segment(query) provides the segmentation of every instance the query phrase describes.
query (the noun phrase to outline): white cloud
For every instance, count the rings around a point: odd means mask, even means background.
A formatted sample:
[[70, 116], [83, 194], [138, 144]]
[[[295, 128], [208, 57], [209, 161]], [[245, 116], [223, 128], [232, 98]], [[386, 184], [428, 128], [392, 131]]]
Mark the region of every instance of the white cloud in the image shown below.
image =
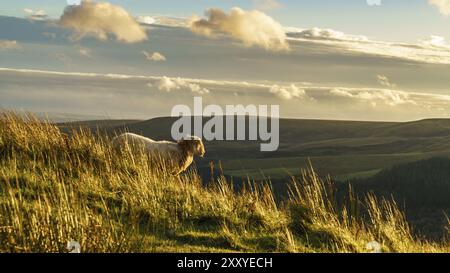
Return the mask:
[[159, 89], [157, 90], [163, 91], [170, 92], [174, 90], [188, 90], [193, 93], [199, 94], [201, 95], [210, 93], [209, 89], [203, 88], [198, 84], [194, 83], [182, 78], [170, 78], [165, 76], [150, 85], [148, 86], [155, 86]]
[[[0, 100], [10, 100], [15, 97], [20, 104], [24, 104], [33, 96], [33, 104], [45, 103], [51, 109], [62, 109], [67, 112], [67, 108], [77, 104], [82, 108], [84, 113], [96, 113], [111, 109], [120, 117], [142, 109], [153, 112], [144, 114], [148, 116], [167, 115], [171, 105], [182, 103], [192, 100], [190, 94], [200, 89], [214, 90], [214, 96], [204, 96], [206, 104], [273, 104], [273, 97], [268, 95], [268, 90], [276, 83], [236, 82], [217, 80], [206, 80], [149, 76], [46, 71], [0, 68], [0, 81], [6, 86], [0, 90]], [[329, 86], [301, 83], [293, 83], [297, 88], [305, 91], [304, 99], [281, 100], [282, 117], [366, 120], [408, 120], [421, 119], [429, 117], [450, 117], [450, 96], [430, 93], [418, 93], [392, 89], [349, 87], [334, 85]], [[157, 91], [161, 88], [160, 92], [147, 92], [149, 81], [153, 90]], [[105, 102], [105, 89], [111, 96]], [[65, 82], [64, 88], [60, 88], [59, 82]], [[17, 81], [24, 83], [17, 89]], [[31, 92], [37, 88], [40, 92]]]
[[314, 43], [329, 47], [332, 50], [338, 52], [346, 52], [371, 55], [388, 58], [393, 58], [415, 62], [437, 64], [450, 64], [450, 46], [446, 45], [444, 39], [439, 36], [431, 36], [431, 38], [422, 40], [417, 43], [404, 43], [388, 42], [372, 40], [365, 36], [361, 35], [350, 35], [342, 32], [329, 29], [311, 28], [313, 29], [285, 28], [289, 39], [290, 43]]
[[20, 48], [20, 46], [18, 42], [14, 40], [0, 40], [0, 50], [9, 50], [16, 49]]
[[66, 0], [67, 4], [71, 6], [76, 5], [80, 5], [83, 0]]
[[382, 5], [382, 1], [380, 0], [366, 0], [366, 3], [370, 6], [380, 6]]
[[303, 89], [298, 88], [296, 85], [292, 84], [289, 86], [283, 86], [273, 85], [270, 89], [270, 93], [274, 94], [283, 99], [288, 100], [294, 99], [297, 98], [303, 98], [305, 95], [305, 90]]
[[166, 61], [166, 57], [162, 54], [158, 52], [156, 52], [150, 53], [144, 50], [142, 53], [146, 58], [146, 59], [150, 61], [154, 61], [159, 62]]
[[269, 10], [276, 9], [281, 7], [281, 4], [276, 0], [253, 0], [254, 4], [258, 10]]
[[79, 55], [84, 57], [88, 57], [88, 58], [92, 57], [92, 54], [90, 49], [85, 47], [79, 46], [76, 47], [76, 48]]
[[377, 80], [380, 85], [387, 87], [392, 88], [396, 87], [396, 85], [391, 83], [389, 78], [387, 76], [383, 75], [377, 75]]
[[42, 21], [48, 19], [48, 16], [44, 10], [34, 10], [29, 8], [25, 8], [23, 11], [27, 14], [27, 19], [32, 20], [38, 21]]
[[147, 35], [144, 29], [140, 25], [126, 10], [119, 6], [108, 3], [96, 3], [88, 1], [83, 1], [80, 5], [72, 6], [68, 6], [59, 20], [61, 26], [71, 29], [75, 32], [75, 39], [80, 39], [86, 36], [92, 36], [102, 40], [107, 40], [109, 34], [113, 34], [118, 41], [126, 43], [134, 43], [143, 41], [147, 39]]
[[180, 27], [187, 28], [188, 26], [188, 21], [190, 21], [186, 18], [178, 17], [158, 16], [152, 16], [145, 15], [141, 16], [138, 16], [137, 19], [138, 22], [145, 25], [157, 25], [173, 27]]
[[450, 47], [446, 42], [445, 38], [441, 36], [433, 35], [426, 39], [424, 39], [422, 40], [422, 44], [426, 46], [439, 48], [448, 49], [450, 48]]
[[366, 36], [360, 35], [349, 35], [342, 32], [331, 29], [323, 29], [315, 27], [310, 29], [286, 28], [287, 35], [292, 38], [298, 38], [318, 40], [329, 40], [344, 41], [365, 42], [370, 40]]
[[337, 87], [339, 88], [334, 88], [329, 91], [329, 94], [333, 96], [346, 98], [349, 99], [366, 102], [373, 106], [377, 106], [378, 102], [390, 106], [396, 106], [404, 104], [411, 104], [415, 105], [417, 104], [414, 100], [410, 98], [410, 95], [406, 92], [396, 90], [382, 89], [372, 89], [362, 88], [358, 89], [354, 88], [349, 88]]
[[450, 15], [450, 0], [428, 0], [428, 3], [431, 5], [436, 6], [439, 10], [440, 13], [444, 15]]
[[156, 16], [158, 17], [155, 17], [156, 22], [155, 24], [166, 26], [174, 27], [178, 27], [189, 28], [189, 23], [190, 19], [186, 18], [178, 17]]
[[135, 19], [140, 23], [143, 24], [150, 25], [154, 24], [156, 21], [157, 20], [153, 17], [149, 16], [139, 16]]
[[191, 31], [200, 35], [213, 38], [223, 34], [229, 35], [233, 38], [242, 42], [247, 47], [258, 46], [271, 51], [284, 51], [289, 49], [289, 45], [286, 39], [286, 34], [281, 24], [262, 12], [258, 11], [245, 11], [237, 7], [231, 9], [228, 14], [222, 10], [218, 9], [209, 9], [206, 13], [208, 19], [203, 19], [196, 17], [192, 18], [189, 24]]
[[[213, 80], [207, 80], [183, 78], [160, 77], [131, 75], [107, 74], [45, 71], [35, 70], [18, 69], [0, 68], [0, 72], [14, 72], [22, 74], [32, 74], [73, 78], [81, 77], [90, 78], [125, 80], [133, 80], [145, 82], [151, 82], [147, 86], [169, 93], [173, 91], [187, 91], [198, 94], [208, 94], [212, 90], [220, 89], [231, 90], [243, 90], [249, 96], [253, 98], [260, 96], [264, 97], [268, 90], [273, 94], [278, 96], [286, 101], [286, 103], [297, 103], [299, 99], [304, 99], [301, 103], [313, 103], [318, 106], [324, 104], [331, 103], [337, 107], [345, 105], [353, 105], [357, 102], [361, 102], [373, 106], [386, 106], [391, 107], [405, 105], [415, 106], [420, 108], [438, 106], [450, 109], [450, 96], [422, 93], [404, 92], [406, 91], [378, 88], [356, 88], [337, 86], [322, 86], [309, 83], [293, 83], [289, 85], [281, 86], [274, 84], [265, 84], [250, 82], [237, 82]], [[234, 96], [234, 92], [226, 92]]]

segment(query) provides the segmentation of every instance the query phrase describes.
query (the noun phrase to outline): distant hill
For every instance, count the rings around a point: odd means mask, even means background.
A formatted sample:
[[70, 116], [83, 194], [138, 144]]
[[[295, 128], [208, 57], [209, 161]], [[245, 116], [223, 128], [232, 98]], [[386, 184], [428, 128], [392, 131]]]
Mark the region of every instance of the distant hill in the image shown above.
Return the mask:
[[139, 122], [139, 120], [108, 120], [104, 119], [106, 120], [98, 120], [82, 121], [64, 122], [60, 122], [58, 123], [58, 127], [63, 131], [67, 132], [72, 129], [77, 128], [83, 127], [84, 128], [88, 128], [92, 130], [98, 130], [96, 129], [103, 130], [110, 130], [110, 128], [113, 128], [119, 126], [129, 126], [134, 123]]
[[450, 158], [430, 158], [432, 159], [423, 160], [411, 163], [403, 164], [386, 169], [369, 178], [351, 181], [355, 189], [367, 191], [369, 190], [387, 196], [392, 195], [401, 202], [405, 202], [410, 207], [418, 208], [426, 206], [440, 208], [446, 207], [450, 208]]
[[[200, 168], [208, 168], [210, 160], [216, 162], [221, 161], [225, 173], [231, 176], [240, 177], [249, 176], [256, 179], [270, 178], [274, 179], [283, 178], [290, 174], [299, 174], [301, 168], [305, 167], [311, 161], [319, 173], [328, 174], [340, 179], [371, 176], [381, 170], [398, 164], [412, 162], [438, 156], [445, 157], [450, 156], [450, 120], [438, 119], [400, 123], [396, 122], [369, 122], [347, 121], [280, 119], [280, 147], [278, 151], [267, 153], [260, 152], [260, 142], [242, 141], [214, 141], [206, 143], [207, 157], [197, 163]], [[94, 129], [99, 128], [111, 134], [124, 131], [129, 131], [159, 140], [164, 139], [171, 139], [170, 133], [172, 125], [176, 118], [164, 117], [143, 121], [92, 121], [61, 125], [65, 130], [69, 126], [84, 126]]]
[[379, 196], [393, 197], [402, 208], [404, 206], [410, 222], [417, 227], [424, 233], [439, 236], [443, 233], [442, 228], [446, 222], [445, 214], [450, 215], [450, 158], [432, 158], [411, 163], [398, 165], [384, 170], [369, 178], [350, 181], [355, 191], [361, 194], [368, 192], [372, 192]]
[[[92, 124], [101, 123], [101, 119], [107, 119], [107, 117], [105, 116], [87, 115], [66, 113], [56, 112], [38, 112], [18, 111], [14, 109], [6, 110], [8, 109], [0, 109], [0, 114], [5, 113], [10, 113], [10, 110], [19, 116], [23, 117], [31, 115], [39, 120], [43, 121], [47, 121], [62, 124], [60, 125], [66, 124], [72, 127], [79, 123], [79, 124], [83, 126], [87, 126], [88, 124]], [[108, 123], [115, 121], [108, 120]]]

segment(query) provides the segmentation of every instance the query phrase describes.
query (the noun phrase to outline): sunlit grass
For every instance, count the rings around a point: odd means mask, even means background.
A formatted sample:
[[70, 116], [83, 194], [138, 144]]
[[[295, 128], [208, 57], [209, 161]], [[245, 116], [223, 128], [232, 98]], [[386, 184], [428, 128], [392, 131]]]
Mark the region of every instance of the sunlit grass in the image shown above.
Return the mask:
[[179, 177], [171, 176], [160, 163], [150, 160], [145, 153], [127, 150], [117, 151], [111, 148], [109, 136], [95, 135], [86, 130], [76, 130], [69, 136], [62, 134], [55, 125], [41, 122], [31, 116], [24, 117], [9, 113], [0, 116], [0, 252], [67, 252], [67, 243], [72, 240], [80, 243], [83, 252], [361, 252], [367, 251], [366, 245], [373, 240], [379, 242], [384, 252], [449, 252], [448, 234], [444, 234], [440, 244], [414, 238], [404, 215], [392, 201], [378, 200], [372, 196], [357, 198], [350, 194], [346, 203], [335, 199], [332, 182], [321, 180], [311, 168], [303, 171], [302, 179], [290, 181], [290, 198], [281, 204], [275, 201], [270, 185], [256, 185], [250, 183], [239, 192], [223, 177], [206, 188], [196, 172], [189, 172]]

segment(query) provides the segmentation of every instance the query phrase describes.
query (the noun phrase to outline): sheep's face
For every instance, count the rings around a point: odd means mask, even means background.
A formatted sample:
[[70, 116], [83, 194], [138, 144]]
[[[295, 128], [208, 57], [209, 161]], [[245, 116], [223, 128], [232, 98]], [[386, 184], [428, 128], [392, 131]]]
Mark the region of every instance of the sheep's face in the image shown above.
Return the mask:
[[194, 151], [195, 154], [201, 157], [204, 157], [205, 153], [205, 149], [202, 140], [191, 140], [193, 141]]
[[179, 145], [183, 147], [183, 148], [187, 150], [194, 155], [201, 156], [199, 157], [204, 157], [205, 153], [205, 148], [203, 143], [201, 139], [196, 137], [192, 137], [191, 139], [184, 139], [179, 141]]

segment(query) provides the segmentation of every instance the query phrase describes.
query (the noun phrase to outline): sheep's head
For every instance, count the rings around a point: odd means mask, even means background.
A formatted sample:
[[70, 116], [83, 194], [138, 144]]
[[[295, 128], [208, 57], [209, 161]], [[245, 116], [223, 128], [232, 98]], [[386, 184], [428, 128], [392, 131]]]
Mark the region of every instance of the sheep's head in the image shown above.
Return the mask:
[[188, 136], [179, 141], [178, 142], [179, 145], [185, 150], [195, 155], [202, 157], [204, 157], [205, 153], [205, 148], [203, 142], [199, 137], [193, 136]]

